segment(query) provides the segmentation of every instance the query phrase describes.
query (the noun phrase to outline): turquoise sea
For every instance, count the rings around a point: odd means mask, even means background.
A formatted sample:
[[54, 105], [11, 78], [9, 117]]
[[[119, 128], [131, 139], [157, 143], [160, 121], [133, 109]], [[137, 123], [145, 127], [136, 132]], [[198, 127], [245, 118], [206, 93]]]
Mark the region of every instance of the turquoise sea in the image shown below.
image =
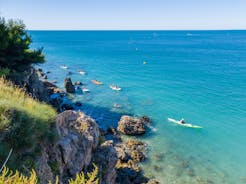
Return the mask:
[[[57, 80], [59, 86], [63, 88], [63, 82], [69, 70], [74, 73], [70, 76], [73, 81], [82, 81], [91, 92], [87, 94], [78, 93], [71, 98], [75, 101], [81, 101], [83, 105], [81, 109], [96, 119], [102, 128], [112, 124], [116, 126], [121, 114], [130, 114], [138, 116], [147, 115], [154, 120], [146, 135], [138, 138], [147, 142], [149, 146], [148, 153], [148, 160], [143, 165], [146, 176], [156, 176], [162, 183], [175, 184], [246, 184], [246, 31], [30, 31], [34, 42], [31, 47], [44, 47], [47, 63], [41, 66], [46, 71], [52, 72], [47, 76], [51, 80]], [[204, 129], [193, 129], [176, 126], [166, 120], [170, 117], [176, 119], [184, 118], [188, 122], [202, 126]], [[116, 84], [123, 89], [119, 92], [111, 91], [109, 84]], [[93, 78], [102, 81], [104, 85], [96, 86], [90, 82]], [[88, 73], [84, 76], [79, 74], [76, 70], [83, 70]], [[121, 109], [112, 108], [114, 103], [122, 105]], [[61, 69], [60, 65], [68, 65], [68, 70]]]

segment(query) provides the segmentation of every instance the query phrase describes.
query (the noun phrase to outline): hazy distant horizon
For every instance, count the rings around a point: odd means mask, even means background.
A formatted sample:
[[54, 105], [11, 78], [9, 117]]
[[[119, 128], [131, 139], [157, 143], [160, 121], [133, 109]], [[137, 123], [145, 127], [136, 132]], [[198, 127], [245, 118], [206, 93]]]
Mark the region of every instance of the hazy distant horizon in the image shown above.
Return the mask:
[[246, 0], [223, 0], [223, 2], [220, 0], [189, 0], [185, 1], [181, 0], [109, 0], [100, 1], [102, 0], [72, 0], [68, 1], [64, 0], [56, 0], [52, 1], [46, 0], [27, 0], [23, 1], [17, 0], [0, 0], [0, 16], [10, 19], [10, 18], [23, 20], [29, 30], [246, 30]]
[[158, 31], [156, 32], [161, 31], [181, 31], [179, 32], [186, 31], [194, 31], [192, 32], [199, 31], [246, 31], [246, 29], [183, 29], [185, 30], [179, 29], [167, 29], [163, 30], [159, 29], [160, 30], [156, 29], [138, 29], [140, 30], [136, 29], [93, 29], [95, 30], [91, 29], [26, 29], [29, 31]]

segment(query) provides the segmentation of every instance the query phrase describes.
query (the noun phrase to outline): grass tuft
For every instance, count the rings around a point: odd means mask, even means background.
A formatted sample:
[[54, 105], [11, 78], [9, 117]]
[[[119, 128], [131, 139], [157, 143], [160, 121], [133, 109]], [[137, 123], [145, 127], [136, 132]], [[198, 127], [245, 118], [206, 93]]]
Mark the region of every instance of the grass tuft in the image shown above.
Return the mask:
[[37, 148], [42, 142], [47, 141], [50, 137], [54, 137], [54, 131], [51, 126], [54, 125], [55, 119], [57, 114], [54, 108], [44, 103], [38, 101], [34, 99], [29, 96], [21, 89], [15, 86], [10, 82], [0, 77], [0, 140], [1, 144], [0, 149], [0, 160], [4, 160], [3, 158], [12, 147], [15, 153], [23, 153], [23, 151], [28, 149], [30, 153], [31, 152], [38, 149]]

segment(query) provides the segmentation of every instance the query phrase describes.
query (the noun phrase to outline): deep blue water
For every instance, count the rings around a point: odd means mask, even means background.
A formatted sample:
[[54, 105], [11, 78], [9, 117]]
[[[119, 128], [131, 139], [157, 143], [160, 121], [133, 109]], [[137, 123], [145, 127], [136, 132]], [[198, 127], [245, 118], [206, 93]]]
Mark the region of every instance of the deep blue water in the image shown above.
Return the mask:
[[[82, 110], [95, 118], [102, 128], [111, 124], [116, 125], [121, 114], [131, 113], [137, 116], [148, 115], [153, 119], [153, 125], [146, 136], [139, 138], [149, 143], [148, 161], [142, 165], [147, 176], [155, 175], [162, 183], [176, 184], [211, 183], [219, 184], [246, 183], [246, 31], [29, 31], [34, 41], [32, 47], [44, 47], [47, 63], [41, 66], [46, 71], [52, 71], [48, 76], [50, 80], [57, 80], [59, 86], [63, 88], [63, 81], [69, 71], [75, 72], [71, 77], [73, 81], [81, 80], [92, 93], [84, 94], [78, 93], [73, 97], [73, 101], [81, 101], [83, 105]], [[181, 127], [167, 122], [168, 117], [179, 119], [183, 117], [186, 121], [205, 127], [200, 130]], [[122, 91], [118, 92], [113, 91], [107, 86], [111, 84], [116, 84], [122, 87]], [[96, 86], [90, 82], [93, 78], [104, 82], [103, 86]], [[81, 69], [86, 71], [88, 75], [82, 76], [76, 72]], [[122, 105], [122, 109], [115, 109], [111, 106], [115, 103]], [[68, 70], [61, 69], [60, 65], [68, 65]], [[143, 64], [145, 60], [147, 64]]]

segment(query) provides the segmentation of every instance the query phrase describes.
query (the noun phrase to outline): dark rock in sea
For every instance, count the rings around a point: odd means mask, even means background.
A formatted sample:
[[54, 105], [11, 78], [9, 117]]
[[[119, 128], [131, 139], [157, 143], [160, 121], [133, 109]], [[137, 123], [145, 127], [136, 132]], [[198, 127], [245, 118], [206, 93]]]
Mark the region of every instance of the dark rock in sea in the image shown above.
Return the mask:
[[45, 73], [48, 74], [52, 72], [48, 71]]
[[150, 124], [151, 123], [151, 119], [147, 116], [145, 115], [140, 118], [140, 119], [143, 123]]
[[62, 111], [69, 110], [74, 110], [74, 106], [73, 108], [72, 104], [68, 104], [64, 103], [65, 104], [62, 104], [60, 108], [61, 108]]
[[102, 128], [98, 129], [100, 130], [100, 135], [102, 136], [106, 136], [108, 134], [107, 130], [106, 130]]
[[145, 133], [146, 131], [146, 130], [144, 122], [140, 119], [125, 115], [124, 117], [123, 115], [118, 123], [118, 125], [117, 130], [122, 133], [128, 135], [140, 135]]
[[82, 82], [78, 81], [73, 84], [80, 86], [83, 85]]
[[43, 79], [48, 79], [48, 77], [49, 76], [45, 75], [44, 74]]
[[64, 92], [54, 84], [51, 82], [47, 81], [43, 81], [43, 84], [47, 90], [49, 96], [50, 95], [51, 95], [55, 93], [64, 94]]
[[66, 75], [72, 75], [74, 73], [70, 71], [66, 73], [68, 74]]
[[113, 128], [115, 127], [110, 126], [107, 130], [110, 134], [117, 135], [117, 131]]
[[154, 165], [153, 167], [156, 172], [161, 172], [163, 170], [161, 166], [157, 165]]
[[187, 161], [183, 160], [181, 164], [183, 168], [188, 168], [189, 166], [189, 161]]
[[195, 172], [194, 169], [189, 169], [188, 172], [188, 176], [193, 177], [195, 176]]
[[164, 154], [162, 153], [157, 153], [155, 156], [157, 162], [162, 161], [164, 157]]
[[72, 83], [71, 78], [65, 78], [64, 85], [65, 88], [67, 93], [75, 93], [75, 88], [73, 84]]
[[123, 168], [119, 168], [115, 171], [117, 171], [117, 174], [116, 183], [129, 184], [143, 184], [148, 182], [148, 180], [143, 174], [141, 171], [137, 171], [130, 167], [121, 167]]
[[75, 105], [79, 107], [83, 106], [82, 105], [82, 103], [80, 102], [75, 102]]
[[38, 67], [37, 72], [42, 72], [42, 70], [43, 69], [39, 68]]
[[81, 92], [82, 92], [82, 91], [81, 87], [76, 85], [75, 88], [76, 91]]

